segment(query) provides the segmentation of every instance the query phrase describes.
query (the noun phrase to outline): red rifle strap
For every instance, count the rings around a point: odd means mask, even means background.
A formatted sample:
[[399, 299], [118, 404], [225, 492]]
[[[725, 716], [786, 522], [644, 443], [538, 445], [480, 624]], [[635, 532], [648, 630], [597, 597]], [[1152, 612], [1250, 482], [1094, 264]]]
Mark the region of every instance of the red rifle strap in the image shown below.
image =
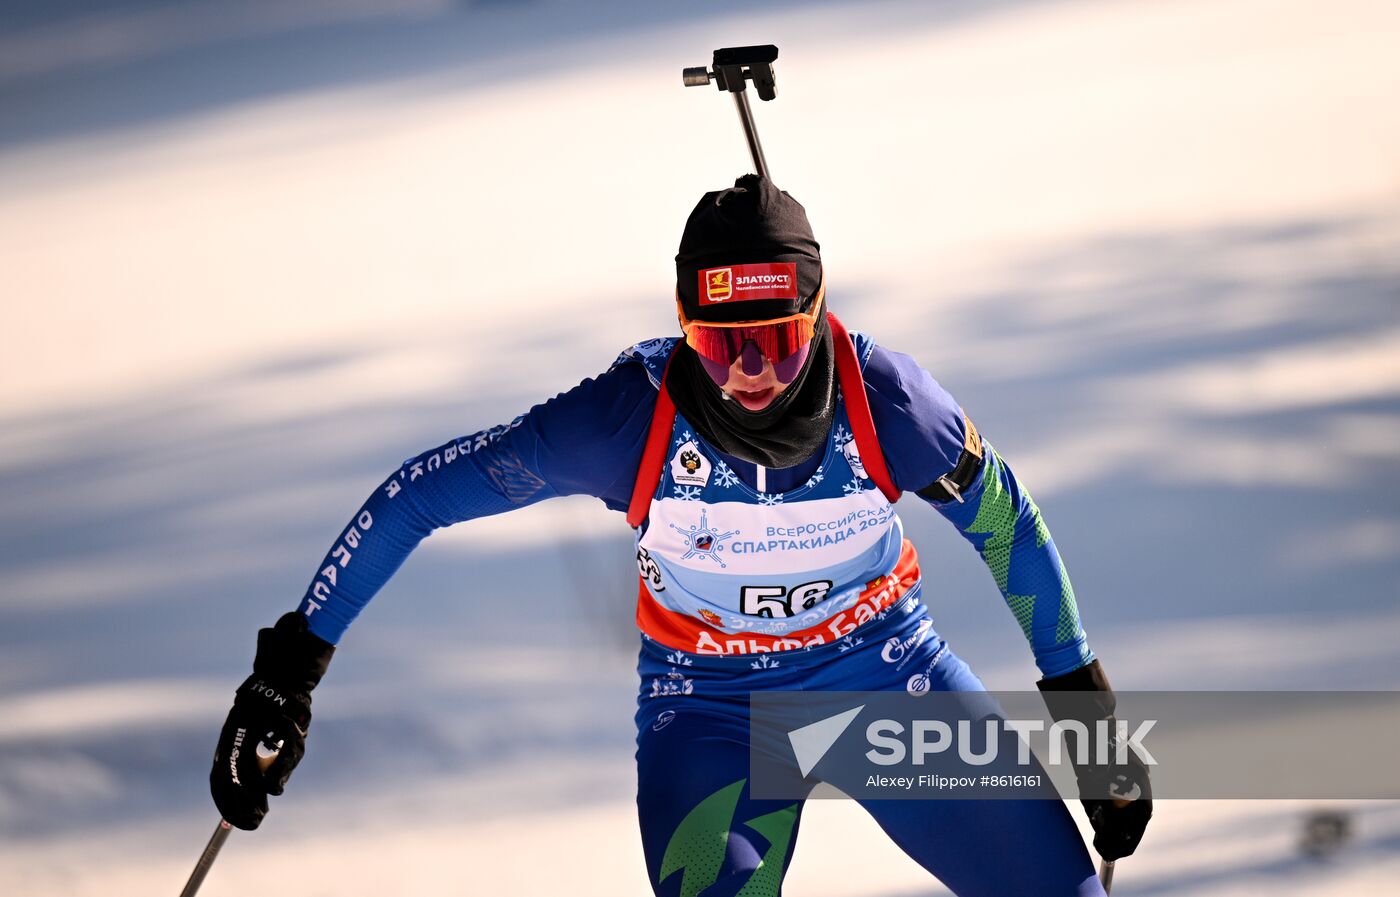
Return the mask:
[[668, 360], [659, 383], [658, 395], [627, 513], [627, 523], [634, 528], [639, 527], [648, 515], [650, 503], [657, 485], [660, 481], [676, 413], [674, 404], [667, 389], [666, 380], [670, 365], [680, 342]]
[[[896, 502], [902, 493], [893, 485], [875, 429], [859, 361], [854, 346], [844, 326], [835, 315], [828, 312], [827, 319], [832, 332], [837, 375], [846, 403], [847, 413], [863, 466], [871, 479], [891, 503]], [[661, 477], [675, 417], [675, 407], [667, 389], [666, 378], [675, 349], [660, 380], [657, 401], [628, 509], [627, 523], [635, 529], [646, 519], [654, 492]]]
[[847, 413], [862, 463], [870, 478], [892, 504], [898, 501], [901, 493], [896, 487], [890, 474], [876, 432], [860, 365], [853, 343], [845, 327], [835, 315], [828, 312], [827, 317], [833, 338], [837, 375], [845, 400]]

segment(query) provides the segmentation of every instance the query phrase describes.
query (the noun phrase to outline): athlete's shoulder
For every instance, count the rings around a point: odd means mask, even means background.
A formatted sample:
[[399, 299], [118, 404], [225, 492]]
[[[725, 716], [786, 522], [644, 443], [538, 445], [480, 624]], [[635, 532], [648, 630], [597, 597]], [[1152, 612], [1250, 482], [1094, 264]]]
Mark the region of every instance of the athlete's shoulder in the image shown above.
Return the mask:
[[965, 418], [962, 409], [948, 390], [911, 356], [877, 344], [865, 333], [852, 334], [859, 355], [864, 348], [862, 368], [875, 427], [896, 483], [901, 489], [912, 490], [922, 488], [955, 466], [964, 445]]
[[867, 367], [870, 359], [876, 347], [876, 342], [871, 336], [861, 331], [850, 330], [848, 332], [856, 352], [857, 357], [863, 370]]
[[659, 389], [660, 383], [667, 362], [675, 346], [679, 341], [679, 337], [654, 337], [637, 343], [620, 353], [609, 370], [612, 371], [624, 366], [638, 365], [644, 371], [653, 388]]
[[552, 430], [578, 438], [597, 438], [600, 434], [609, 438], [618, 431], [634, 428], [640, 419], [643, 426], [648, 418], [639, 419], [639, 412], [644, 410], [648, 416], [656, 400], [657, 391], [644, 349], [633, 355], [633, 347], [620, 355], [603, 373], [585, 379], [572, 388], [531, 409], [529, 416]]
[[559, 495], [588, 494], [602, 499], [609, 507], [625, 510], [658, 394], [641, 359], [622, 354], [604, 373], [583, 380], [572, 388], [531, 408], [518, 431], [519, 453]]

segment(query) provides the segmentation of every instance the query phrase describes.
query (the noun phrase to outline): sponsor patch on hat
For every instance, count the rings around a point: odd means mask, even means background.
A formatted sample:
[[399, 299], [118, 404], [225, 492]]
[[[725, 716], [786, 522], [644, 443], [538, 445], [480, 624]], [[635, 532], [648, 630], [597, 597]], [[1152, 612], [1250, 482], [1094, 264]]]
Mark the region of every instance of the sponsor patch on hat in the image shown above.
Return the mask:
[[698, 293], [700, 306], [751, 300], [769, 299], [798, 300], [796, 262], [747, 264], [705, 269], [698, 272], [699, 284]]

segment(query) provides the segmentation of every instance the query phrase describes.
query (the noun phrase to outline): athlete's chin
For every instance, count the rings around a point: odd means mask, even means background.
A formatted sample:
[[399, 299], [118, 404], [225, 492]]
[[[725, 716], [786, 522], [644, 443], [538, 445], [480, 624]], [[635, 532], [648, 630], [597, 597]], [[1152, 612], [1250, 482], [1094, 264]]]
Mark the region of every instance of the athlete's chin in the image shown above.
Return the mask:
[[754, 391], [733, 390], [730, 394], [733, 399], [739, 402], [742, 407], [749, 411], [759, 411], [771, 404], [776, 395], [776, 388], [769, 387], [765, 389]]

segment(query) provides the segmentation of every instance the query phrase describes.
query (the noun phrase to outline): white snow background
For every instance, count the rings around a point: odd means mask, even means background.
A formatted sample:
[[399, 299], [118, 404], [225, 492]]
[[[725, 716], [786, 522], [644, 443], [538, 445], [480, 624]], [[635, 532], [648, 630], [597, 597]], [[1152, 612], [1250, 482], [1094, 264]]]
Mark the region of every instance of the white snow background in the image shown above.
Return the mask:
[[[775, 179], [805, 204], [824, 250], [832, 308], [891, 347], [914, 354], [951, 390], [1034, 492], [1070, 569], [1092, 643], [1120, 689], [1394, 689], [1400, 686], [1400, 80], [1400, 6], [1388, 1], [1214, 0], [670, 4], [399, 0], [105, 1], [0, 6], [0, 682], [0, 894], [177, 894], [217, 819], [205, 783], [215, 735], [262, 627], [295, 604], [331, 539], [382, 477], [422, 449], [499, 422], [601, 370], [630, 342], [674, 330], [671, 261], [684, 217], [698, 197], [749, 167], [731, 103], [713, 90], [683, 89], [679, 72], [724, 45], [777, 42], [780, 99], [755, 108]], [[258, 833], [234, 832], [201, 894], [646, 894], [632, 805], [633, 571], [626, 524], [593, 501], [564, 500], [434, 535], [350, 630], [317, 696], [308, 757]], [[1139, 855], [1120, 863], [1115, 895], [1400, 895], [1400, 804], [1354, 803], [1355, 839], [1330, 862], [1305, 861], [1296, 849], [1310, 801], [1163, 801]], [[922, 554], [936, 626], [994, 689], [1032, 688], [1030, 654], [979, 559], [935, 513], [907, 501], [903, 517]], [[808, 808], [787, 892], [882, 897], [943, 893], [851, 803], [823, 801]]]

